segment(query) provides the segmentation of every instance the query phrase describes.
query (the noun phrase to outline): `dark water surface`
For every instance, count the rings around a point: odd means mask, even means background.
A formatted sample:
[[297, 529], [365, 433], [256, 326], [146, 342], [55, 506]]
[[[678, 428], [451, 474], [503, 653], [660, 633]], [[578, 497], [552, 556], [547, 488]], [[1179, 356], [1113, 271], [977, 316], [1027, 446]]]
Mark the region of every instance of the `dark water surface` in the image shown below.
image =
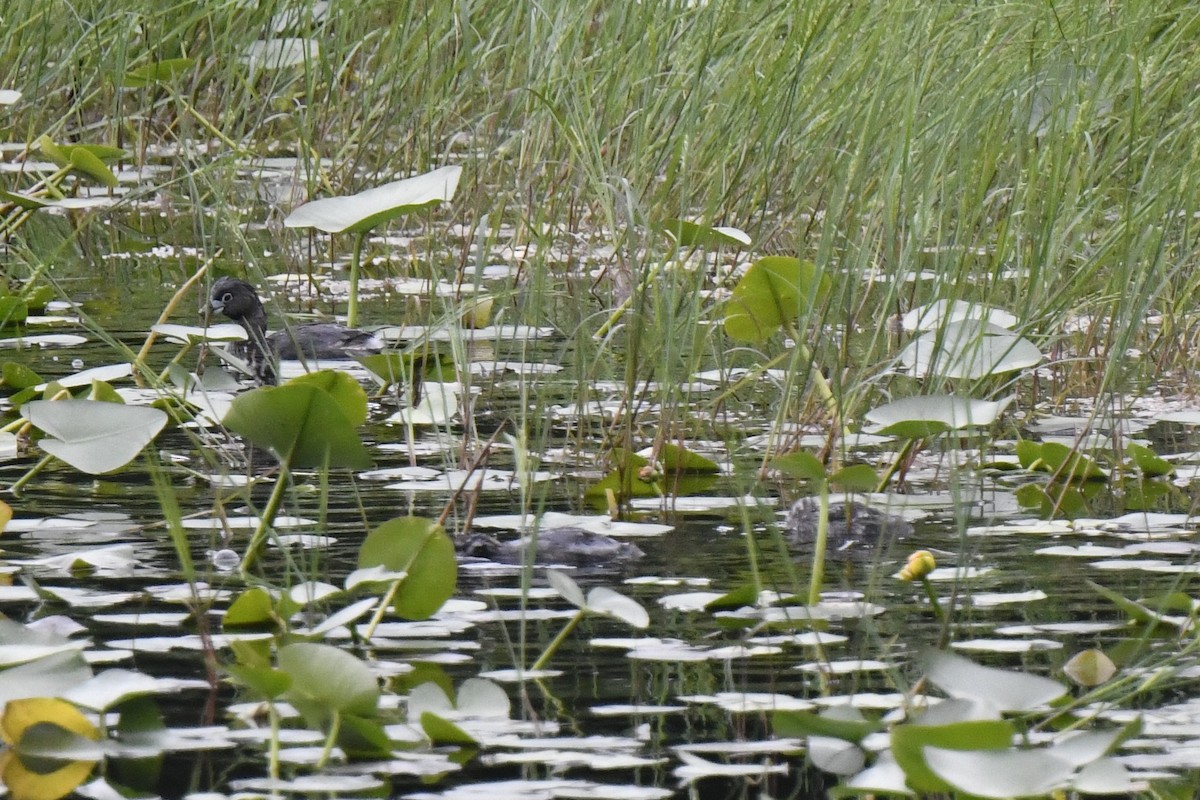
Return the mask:
[[[721, 707], [721, 693], [776, 693], [796, 698], [902, 692], [921, 674], [916, 660], [943, 634], [918, 588], [893, 577], [911, 549], [934, 550], [940, 567], [976, 570], [936, 582], [940, 597], [958, 601], [950, 638], [978, 661], [1051, 674], [1081, 648], [1114, 646], [1126, 636], [1119, 611], [1087, 587], [1090, 579], [1133, 598], [1174, 589], [1179, 574], [1095, 566], [1106, 558], [1035, 554], [1052, 545], [1123, 547], [1155, 538], [1126, 526], [971, 534], [968, 527], [1030, 518], [995, 475], [967, 478], [956, 502], [931, 474], [916, 474], [909, 498], [897, 498], [892, 509], [917, 502], [912, 539], [828, 565], [827, 599], [875, 602], [882, 614], [831, 622], [827, 632], [849, 637], [825, 651], [826, 661], [882, 660], [887, 668], [830, 676], [797, 668], [819, 659], [813, 647], [780, 643], [778, 652], [700, 660], [639, 658], [600, 640], [658, 637], [704, 648], [755, 644], [755, 638], [806, 629], [763, 626], [702, 610], [674, 608], [668, 597], [691, 592], [727, 592], [751, 582], [755, 569], [780, 592], [805, 591], [807, 552], [792, 565], [779, 553], [774, 528], [798, 488], [785, 482], [765, 484], [751, 478], [762, 455], [734, 440], [719, 460], [727, 470], [708, 493], [718, 498], [756, 494], [765, 505], [743, 512], [734, 504], [703, 511], [673, 511], [669, 499], [638, 519], [675, 526], [663, 536], [636, 539], [646, 557], [633, 565], [576, 571], [584, 588], [606, 585], [641, 602], [652, 618], [644, 632], [607, 618], [590, 617], [568, 638], [549, 666], [562, 672], [540, 683], [503, 684], [513, 704], [512, 716], [549, 736], [633, 736], [631, 753], [648, 761], [637, 767], [553, 766], [551, 762], [510, 763], [493, 757], [513, 750], [493, 747], [433, 784], [383, 770], [384, 794], [403, 796], [520, 778], [588, 780], [612, 787], [591, 796], [636, 797], [631, 787], [681, 796], [816, 796], [828, 782], [795, 755], [702, 755], [718, 763], [787, 765], [787, 774], [705, 777], [681, 787], [676, 745], [766, 741], [770, 736], [770, 699], [751, 709]], [[112, 572], [29, 565], [22, 572], [44, 586], [131, 593], [125, 600], [99, 605], [12, 600], [1, 609], [17, 621], [64, 613], [83, 625], [101, 653], [110, 641], [135, 651], [116, 664], [157, 676], [205, 678], [205, 658], [199, 650], [139, 651], [138, 640], [221, 629], [217, 614], [159, 627], [109, 615], [185, 610], [185, 605], [157, 600], [155, 587], [178, 584], [182, 575], [145, 467], [137, 462], [125, 471], [94, 478], [53, 463], [12, 503], [17, 520], [69, 518], [61, 527], [5, 533], [4, 556], [15, 562], [128, 542], [136, 562]], [[455, 633], [420, 635], [412, 646], [356, 647], [402, 696], [410, 675], [442, 670], [454, 686], [488, 671], [532, 663], [565, 624], [566, 616], [517, 622], [518, 599], [491, 594], [521, 586], [519, 571], [474, 567], [461, 570], [456, 599], [484, 601], [482, 610], [441, 614], [444, 620], [471, 620]], [[262, 560], [261, 573], [276, 586], [311, 577], [337, 585], [355, 566], [358, 545], [369, 528], [397, 515], [439, 516], [449, 492], [387, 490], [385, 482], [335, 472], [325, 501], [317, 489], [300, 493], [285, 512], [321, 522], [297, 530], [337, 538], [333, 544], [283, 554], [273, 549]], [[98, 325], [135, 351], [169, 293], [171, 266], [158, 286], [146, 280], [125, 291], [132, 272], [101, 265], [102, 279], [62, 283]], [[259, 744], [247, 743], [211, 753], [171, 755], [156, 789], [174, 797], [190, 790], [228, 792], [266, 773]], [[404, 444], [403, 426], [381, 424], [399, 405], [395, 394], [374, 398], [364, 436], [379, 469], [415, 464], [443, 468], [461, 465], [462, 420], [440, 434], [418, 429], [416, 443], [431, 446], [415, 459], [379, 444]], [[5, 351], [2, 355], [50, 378], [123, 359], [84, 326], [54, 326], [53, 331], [89, 336], [83, 346]], [[502, 343], [492, 351], [500, 358], [561, 365], [563, 377], [541, 379], [540, 398], [560, 396], [565, 404], [579, 395], [571, 349], [561, 335], [533, 343]], [[582, 500], [583, 487], [599, 473], [593, 458], [567, 464], [546, 458], [540, 467], [562, 477], [533, 486], [533, 501], [547, 511], [598, 513]], [[223, 683], [211, 692], [197, 688], [162, 699], [170, 725], [227, 724], [229, 704], [249, 699]], [[485, 437], [506, 419], [526, 419], [516, 378], [512, 373], [477, 379], [476, 423]], [[191, 552], [202, 582], [239, 593], [243, 580], [212, 566], [211, 551], [245, 546], [247, 529], [226, 543], [214, 531], [190, 530]], [[235, 495], [173, 466], [170, 479], [184, 517], [211, 518], [215, 500]], [[192, 434], [170, 429], [154, 443], [164, 463], [210, 472]], [[591, 421], [584, 436], [564, 420], [542, 430], [544, 448], [603, 450], [603, 426]], [[521, 502], [515, 490], [479, 494], [474, 515], [517, 513]], [[0, 480], [9, 485], [35, 462], [30, 456], [0, 464]], [[1129, 557], [1183, 566], [1192, 557], [1184, 550]], [[469, 506], [459, 501], [446, 524], [451, 535], [461, 535]], [[390, 305], [380, 302], [365, 305], [366, 324], [384, 322]], [[671, 712], [603, 711], [610, 705], [674, 706]], [[1187, 428], [1163, 430], [1181, 451], [1194, 444]], [[748, 433], [769, 427], [771, 409], [763, 405]], [[529, 608], [566, 610], [561, 600], [533, 598]], [[165, 343], [156, 349], [151, 363], [162, 365], [176, 351]], [[1186, 526], [1164, 539], [1186, 546], [1194, 537]], [[511, 787], [485, 789], [493, 795], [543, 796]], [[512, 468], [511, 454], [499, 449], [490, 466]], [[504, 623], [488, 619], [488, 607], [514, 613]], [[1114, 623], [1105, 631], [1071, 627], [1075, 623]], [[260, 508], [271, 488], [266, 485], [252, 494]], [[1166, 506], [1186, 509], [1187, 497], [1178, 496]], [[878, 461], [878, 451], [849, 455]], [[745, 519], [756, 551], [750, 558]], [[545, 586], [538, 569], [532, 585]]]

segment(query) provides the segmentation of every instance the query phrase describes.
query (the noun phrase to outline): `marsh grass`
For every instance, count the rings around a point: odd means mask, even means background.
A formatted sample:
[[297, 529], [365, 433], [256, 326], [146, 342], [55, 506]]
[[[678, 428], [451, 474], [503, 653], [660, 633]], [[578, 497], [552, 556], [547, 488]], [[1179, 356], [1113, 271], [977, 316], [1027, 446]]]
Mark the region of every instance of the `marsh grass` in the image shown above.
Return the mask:
[[[1191, 38], [1196, 14], [1187, 4], [968, 8], [899, 2], [882, 8], [823, 3], [744, 9], [720, 2], [703, 6], [566, 4], [536, 11], [514, 3], [451, 11], [391, 4], [336, 8], [322, 21], [312, 21], [306, 3], [126, 4], [118, 11], [103, 3], [48, 4], [9, 3], [0, 35], [0, 85], [21, 89], [27, 99], [0, 118], [4, 138], [31, 141], [45, 131], [62, 139], [123, 144], [143, 158], [151, 146], [181, 147], [172, 194], [209, 212], [196, 216], [201, 241], [241, 246], [233, 182], [250, 154], [291, 153], [310, 166], [300, 180], [311, 193], [346, 192], [451, 159], [467, 161], [472, 177], [452, 211], [459, 221], [513, 225], [512, 247], [534, 246], [526, 274], [546, 291], [573, 299], [575, 321], [635, 290], [651, 264], [668, 255], [646, 227], [655, 219], [680, 215], [742, 226], [755, 237], [755, 249], [807, 256], [837, 278], [831, 302], [808, 330], [830, 346], [816, 351], [819, 366], [840, 376], [848, 406], [869, 401], [854, 388], [888, 365], [894, 347], [887, 316], [933, 298], [967, 299], [1010, 308], [1043, 343], [1063, 342], [1084, 358], [1061, 370], [1070, 391], [1119, 392], [1147, 379], [1121, 356], [1130, 348], [1156, 343], [1175, 358], [1163, 368], [1187, 366], [1197, 177], [1191, 93], [1197, 67]], [[243, 56], [253, 41], [278, 35], [311, 36], [320, 44], [315, 58], [299, 67], [250, 69]], [[653, 284], [634, 324], [657, 323], [678, 342], [706, 309], [694, 301], [682, 318], [673, 280]], [[574, 293], [558, 278], [545, 231], [566, 227], [567, 246], [603, 271], [592, 293]], [[146, 87], [119, 89], [126, 72], [160, 59], [195, 58], [194, 70]], [[655, 374], [692, 364], [665, 347]], [[1143, 324], [1152, 311], [1164, 315], [1161, 338]], [[825, 329], [859, 332], [852, 359], [849, 335], [818, 337]], [[694, 342], [711, 351], [727, 347], [714, 335]], [[522, 307], [538, 323], [547, 303]], [[924, 280], [905, 280], [916, 269], [930, 271]]]

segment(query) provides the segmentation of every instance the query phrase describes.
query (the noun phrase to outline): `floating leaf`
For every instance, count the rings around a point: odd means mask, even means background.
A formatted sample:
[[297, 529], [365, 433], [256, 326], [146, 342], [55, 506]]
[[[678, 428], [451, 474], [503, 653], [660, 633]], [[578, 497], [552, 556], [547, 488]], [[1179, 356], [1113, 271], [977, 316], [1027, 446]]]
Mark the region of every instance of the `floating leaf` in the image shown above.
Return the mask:
[[1149, 477], [1160, 477], [1175, 473], [1175, 466], [1158, 455], [1150, 448], [1130, 441], [1125, 451], [1140, 472]]
[[170, 323], [162, 323], [151, 326], [151, 331], [170, 340], [192, 344], [196, 344], [207, 341], [225, 342], [234, 341], [243, 341], [248, 338], [246, 332], [240, 325], [233, 323], [223, 323], [204, 327], [183, 325]]
[[1001, 799], [1019, 797], [1033, 797], [1046, 795], [1065, 785], [1075, 771], [1073, 766], [1043, 750], [1026, 750], [1008, 749], [994, 752], [926, 747], [924, 753], [929, 768], [950, 787], [976, 797]]
[[925, 438], [950, 431], [993, 424], [1012, 401], [1012, 397], [996, 401], [986, 401], [947, 395], [927, 395], [904, 398], [868, 411], [865, 418], [878, 426], [874, 433], [912, 438]]
[[726, 334], [736, 341], [759, 342], [774, 334], [783, 324], [795, 321], [829, 291], [830, 281], [810, 262], [791, 257], [769, 256], [754, 262], [735, 286], [727, 308], [724, 324]]
[[670, 473], [719, 474], [719, 467], [717, 463], [710, 459], [676, 444], [665, 444], [659, 449], [658, 458], [665, 472]]
[[879, 486], [880, 478], [875, 469], [865, 464], [857, 464], [840, 469], [829, 477], [829, 483], [844, 490], [866, 492], [874, 491]]
[[103, 474], [119, 468], [133, 460], [161, 431], [168, 419], [165, 413], [155, 408], [122, 405], [88, 400], [67, 399], [58, 401], [33, 401], [24, 405], [21, 410], [31, 424], [47, 433], [48, 437], [39, 441], [42, 449], [87, 474]]
[[[253, 443], [269, 448], [291, 467], [334, 467], [365, 468], [371, 465], [371, 458], [361, 443], [352, 420], [348, 418], [339, 399], [318, 386], [319, 378], [289, 383], [275, 387], [262, 387], [243, 394], [235, 399], [223, 421], [224, 425]], [[355, 409], [351, 412], [360, 419], [366, 416]]]
[[5, 362], [0, 369], [4, 385], [10, 388], [20, 390], [43, 383], [42, 377], [24, 365], [13, 362]]
[[393, 597], [393, 607], [396, 613], [407, 619], [426, 619], [436, 612], [454, 592], [457, 578], [457, 564], [454, 546], [442, 526], [431, 520], [411, 516], [388, 520], [370, 532], [360, 547], [358, 565], [360, 569], [380, 566], [405, 575]]
[[126, 72], [123, 82], [124, 86], [130, 88], [139, 88], [156, 83], [168, 82], [191, 70], [195, 64], [195, 60], [190, 58], [175, 58], [156, 61], [150, 64], [138, 67]]
[[707, 247], [730, 246], [741, 248], [750, 246], [752, 240], [744, 231], [733, 227], [714, 227], [680, 219], [665, 219], [653, 226], [658, 230], [672, 237], [679, 247]]
[[320, 199], [301, 206], [293, 211], [284, 221], [285, 226], [291, 228], [311, 227], [330, 233], [368, 231], [386, 221], [406, 213], [432, 207], [449, 200], [454, 196], [462, 170], [461, 166], [447, 166], [419, 176], [390, 183], [352, 195]]
[[589, 591], [584, 609], [589, 612], [617, 619], [636, 628], [643, 629], [647, 628], [649, 624], [649, 617], [645, 609], [634, 600], [606, 587], [596, 587]]
[[278, 656], [279, 668], [290, 676], [292, 684], [285, 696], [309, 720], [324, 724], [332, 712], [353, 714], [368, 717], [376, 715], [380, 690], [374, 675], [364, 662], [342, 649], [324, 644], [302, 642], [281, 646]]
[[426, 382], [422, 386], [421, 398], [415, 405], [403, 408], [387, 419], [386, 422], [410, 425], [444, 425], [454, 419], [459, 411], [458, 393], [452, 385], [439, 383]]
[[795, 478], [817, 482], [823, 482], [826, 477], [826, 469], [824, 464], [815, 456], [806, 451], [798, 451], [776, 457], [770, 463], [771, 468]]
[[587, 602], [582, 590], [574, 580], [564, 573], [556, 570], [546, 570], [547, 581], [553, 589], [569, 603], [578, 608], [583, 608]]
[[900, 362], [918, 375], [933, 375], [974, 380], [989, 375], [1011, 372], [1034, 366], [1042, 361], [1043, 355], [1034, 344], [1004, 328], [985, 322], [968, 320], [948, 323], [940, 328], [922, 334], [907, 345], [899, 354]]
[[367, 396], [361, 385], [348, 374], [337, 370], [323, 370], [303, 375], [289, 381], [289, 385], [313, 385], [325, 392], [335, 401], [347, 420], [356, 426], [363, 424], [367, 417]]
[[125, 157], [128, 153], [120, 148], [96, 145], [57, 145], [46, 135], [42, 135], [35, 144], [37, 148], [61, 168], [69, 167], [109, 187], [115, 187], [118, 182], [115, 176], [105, 164], [106, 161], [115, 161]]
[[910, 310], [901, 319], [902, 328], [907, 331], [927, 331], [937, 329], [948, 323], [954, 323], [966, 321], [983, 321], [1007, 330], [1017, 325], [1018, 319], [1007, 311], [981, 304], [971, 303], [958, 300], [952, 301], [938, 300], [932, 303]]
[[929, 747], [952, 748], [964, 750], [1002, 750], [1010, 746], [1016, 731], [1010, 722], [999, 720], [980, 720], [941, 725], [920, 725], [910, 724], [898, 725], [891, 730], [891, 753], [905, 773], [908, 785], [919, 792], [946, 792], [951, 790], [950, 784], [935, 773], [926, 762], [924, 752]]
[[478, 746], [477, 740], [457, 725], [429, 711], [425, 711], [420, 716], [420, 722], [421, 728], [434, 746], [452, 745], [457, 746]]
[[255, 626], [272, 625], [278, 622], [274, 601], [269, 592], [263, 587], [252, 587], [239, 594], [225, 611], [222, 620], [222, 626], [231, 630]]
[[1057, 699], [1067, 692], [1065, 687], [1053, 680], [1041, 676], [982, 666], [956, 655], [944, 652], [934, 652], [928, 659], [926, 675], [929, 681], [952, 697], [981, 699], [1004, 711], [1018, 712], [1036, 709]]
[[1058, 442], [1045, 442], [1039, 443], [1028, 440], [1020, 440], [1015, 447], [1021, 465], [1028, 470], [1051, 473], [1055, 479], [1064, 482], [1074, 482], [1107, 479], [1107, 473], [1092, 460], [1070, 447]]
[[772, 725], [776, 734], [783, 737], [818, 736], [832, 737], [857, 743], [870, 734], [882, 729], [882, 723], [866, 721], [856, 710], [850, 709], [856, 711], [856, 718], [847, 718], [825, 713], [817, 714], [807, 711], [780, 711], [772, 715]]
[[0, 326], [19, 324], [28, 318], [28, 305], [20, 296], [7, 295], [0, 298]]

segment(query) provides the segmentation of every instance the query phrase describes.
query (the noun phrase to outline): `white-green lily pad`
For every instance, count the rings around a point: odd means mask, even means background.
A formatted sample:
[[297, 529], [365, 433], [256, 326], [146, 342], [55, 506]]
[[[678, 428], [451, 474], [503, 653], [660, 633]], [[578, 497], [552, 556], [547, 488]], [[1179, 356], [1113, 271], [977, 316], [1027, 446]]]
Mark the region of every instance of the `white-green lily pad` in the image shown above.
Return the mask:
[[[57, 379], [56, 382], [64, 388], [72, 388], [91, 385], [93, 381], [99, 381], [108, 382], [132, 375], [133, 367], [131, 363], [120, 363], [91, 368]], [[34, 387], [34, 390], [40, 392], [46, 389], [49, 383], [43, 383]]]
[[1073, 765], [1042, 750], [954, 750], [925, 746], [923, 753], [930, 769], [940, 778], [955, 788], [976, 797], [989, 798], [1040, 797], [1066, 785], [1075, 770]]
[[969, 321], [946, 323], [940, 328], [923, 333], [907, 345], [899, 355], [900, 362], [917, 375], [935, 375], [952, 378], [976, 379], [989, 375], [1012, 372], [1034, 366], [1043, 360], [1043, 354], [1034, 344], [1004, 328], [985, 322]]
[[961, 429], [992, 425], [1012, 401], [1012, 396], [998, 401], [987, 401], [948, 395], [926, 395], [900, 399], [868, 411], [865, 418], [876, 426], [871, 432], [910, 438], [921, 438]]
[[129, 463], [152, 441], [167, 423], [168, 415], [159, 409], [77, 399], [55, 401], [33, 401], [24, 405], [21, 410], [34, 426], [49, 434], [39, 442], [42, 449], [87, 474], [101, 474], [113, 471]]
[[62, 695], [63, 699], [85, 708], [103, 712], [131, 698], [150, 695], [179, 692], [185, 689], [199, 689], [209, 687], [208, 682], [203, 680], [162, 677], [155, 677], [124, 669], [109, 669], [70, 689]]
[[253, 68], [268, 69], [279, 69], [300, 65], [311, 62], [317, 58], [320, 51], [319, 42], [313, 39], [290, 37], [252, 41], [244, 51], [243, 60]]
[[195, 344], [207, 341], [228, 342], [243, 341], [248, 338], [246, 332], [240, 325], [233, 323], [224, 323], [203, 327], [167, 323], [152, 325], [151, 331], [169, 340], [187, 344]]
[[930, 654], [926, 674], [930, 681], [952, 697], [984, 700], [1003, 710], [1016, 712], [1033, 710], [1051, 702], [1066, 693], [1066, 688], [1056, 681], [1040, 676], [978, 665], [964, 658], [943, 652]]
[[453, 420], [459, 411], [458, 395], [454, 385], [428, 382], [423, 384], [420, 400], [414, 405], [402, 409], [388, 418], [385, 422], [409, 425], [443, 425]]
[[1018, 319], [1011, 313], [1004, 310], [981, 304], [971, 303], [959, 300], [949, 301], [943, 299], [911, 310], [901, 318], [902, 328], [907, 331], [927, 331], [939, 328], [944, 324], [968, 321], [983, 321], [1010, 330], [1018, 323]]
[[462, 170], [461, 166], [447, 166], [419, 176], [393, 182], [352, 195], [320, 199], [300, 206], [285, 218], [284, 225], [290, 228], [313, 228], [330, 233], [368, 231], [383, 222], [405, 213], [429, 207], [451, 199], [455, 193]]
[[87, 339], [81, 336], [70, 334], [44, 334], [30, 336], [7, 338], [0, 339], [0, 347], [8, 347], [17, 348], [33, 346], [46, 347], [73, 347], [86, 343]]

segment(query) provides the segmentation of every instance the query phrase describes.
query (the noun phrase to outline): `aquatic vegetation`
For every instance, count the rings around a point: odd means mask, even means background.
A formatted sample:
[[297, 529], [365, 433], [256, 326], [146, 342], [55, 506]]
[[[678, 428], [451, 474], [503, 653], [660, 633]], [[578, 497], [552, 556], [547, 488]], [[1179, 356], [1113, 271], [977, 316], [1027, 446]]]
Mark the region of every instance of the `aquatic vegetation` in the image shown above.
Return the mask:
[[[706, 3], [427, 6], [322, 3], [185, 5], [11, 2], [0, 16], [0, 318], [6, 329], [0, 462], [16, 513], [4, 533], [0, 606], [17, 623], [0, 625], [3, 779], [10, 793], [114, 795], [325, 793], [656, 798], [692, 793], [865, 793], [1051, 796], [1065, 792], [1195, 793], [1195, 757], [1178, 744], [1192, 728], [1194, 521], [1200, 458], [1192, 403], [1197, 183], [1190, 7], [1057, 3], [1052, 7], [805, 3], [742, 11]], [[192, 325], [210, 270], [270, 287], [276, 312], [299, 325], [345, 308], [397, 349], [300, 378], [310, 365], [284, 360], [278, 388], [248, 390], [204, 358], [210, 344], [245, 334]], [[456, 563], [455, 546], [503, 516], [521, 533], [574, 526], [644, 554], [631, 569], [546, 574], [537, 564]], [[869, 558], [804, 563], [780, 531], [790, 500], [809, 493], [826, 536], [830, 509], [882, 504], [912, 524], [910, 560], [881, 541]], [[178, 752], [219, 746], [182, 779]]]

